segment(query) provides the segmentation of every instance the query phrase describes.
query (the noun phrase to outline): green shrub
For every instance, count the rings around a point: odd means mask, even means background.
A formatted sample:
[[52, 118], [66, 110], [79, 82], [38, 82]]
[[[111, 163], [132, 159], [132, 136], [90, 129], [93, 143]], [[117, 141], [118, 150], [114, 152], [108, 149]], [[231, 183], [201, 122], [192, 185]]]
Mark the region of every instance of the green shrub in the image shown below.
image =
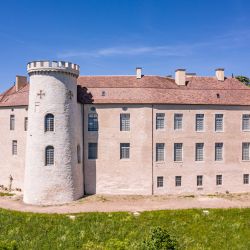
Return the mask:
[[0, 250], [15, 250], [19, 249], [17, 247], [16, 241], [10, 241], [12, 242], [6, 241], [0, 241]]
[[173, 250], [177, 249], [177, 241], [166, 231], [168, 230], [163, 229], [160, 227], [156, 227], [152, 229], [148, 238], [148, 239], [143, 242], [143, 249], [152, 250]]

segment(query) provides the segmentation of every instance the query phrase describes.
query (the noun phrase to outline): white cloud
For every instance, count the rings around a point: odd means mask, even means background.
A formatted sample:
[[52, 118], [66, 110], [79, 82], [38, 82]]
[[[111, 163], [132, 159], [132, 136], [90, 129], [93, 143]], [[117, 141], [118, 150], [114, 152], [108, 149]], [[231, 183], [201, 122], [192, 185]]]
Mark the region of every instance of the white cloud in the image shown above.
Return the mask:
[[73, 50], [61, 52], [56, 55], [60, 58], [65, 58], [80, 57], [84, 58], [91, 57], [97, 57], [120, 56], [138, 56], [142, 55], [161, 56], [172, 56], [176, 57], [187, 56], [194, 54], [194, 52], [198, 50], [223, 49], [227, 50], [228, 49], [238, 48], [245, 45], [249, 44], [250, 38], [250, 30], [245, 30], [243, 31], [236, 31], [220, 35], [221, 36], [210, 37], [205, 41], [189, 43], [185, 44], [171, 44], [160, 46], [117, 46], [104, 48], [100, 48], [95, 50], [83, 50], [77, 51]]

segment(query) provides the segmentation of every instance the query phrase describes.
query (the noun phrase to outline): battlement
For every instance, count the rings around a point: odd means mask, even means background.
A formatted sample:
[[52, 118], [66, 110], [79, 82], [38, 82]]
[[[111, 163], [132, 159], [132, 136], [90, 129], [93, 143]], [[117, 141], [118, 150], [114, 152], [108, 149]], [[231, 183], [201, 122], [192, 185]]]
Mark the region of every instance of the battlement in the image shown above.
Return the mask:
[[80, 68], [79, 65], [71, 63], [72, 62], [58, 61], [32, 61], [27, 64], [27, 70], [29, 75], [33, 73], [45, 72], [54, 71], [62, 72], [72, 74], [77, 77], [79, 76], [79, 72]]

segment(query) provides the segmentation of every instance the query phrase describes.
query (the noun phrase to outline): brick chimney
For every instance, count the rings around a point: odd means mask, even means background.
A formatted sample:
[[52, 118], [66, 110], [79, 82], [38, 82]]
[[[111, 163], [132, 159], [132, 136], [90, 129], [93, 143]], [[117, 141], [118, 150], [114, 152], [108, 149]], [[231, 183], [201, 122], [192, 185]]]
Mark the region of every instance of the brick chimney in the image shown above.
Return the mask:
[[186, 82], [186, 70], [184, 69], [177, 69], [175, 72], [175, 83], [180, 86], [185, 86]]
[[16, 76], [16, 84], [15, 82], [16, 91], [18, 91], [27, 84], [27, 77], [25, 76]]
[[142, 77], [142, 68], [141, 67], [137, 67], [136, 70], [136, 77], [137, 79], [141, 79]]
[[218, 68], [215, 70], [215, 74], [218, 81], [224, 81], [224, 69], [222, 68]]

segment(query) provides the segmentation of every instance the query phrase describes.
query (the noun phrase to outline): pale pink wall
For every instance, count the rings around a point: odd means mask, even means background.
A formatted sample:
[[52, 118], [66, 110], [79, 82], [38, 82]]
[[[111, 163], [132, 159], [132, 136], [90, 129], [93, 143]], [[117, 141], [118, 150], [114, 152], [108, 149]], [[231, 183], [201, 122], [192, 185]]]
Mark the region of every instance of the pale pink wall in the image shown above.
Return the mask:
[[[250, 185], [243, 185], [243, 174], [250, 174], [250, 162], [242, 162], [241, 158], [242, 150], [242, 142], [250, 142], [250, 132], [241, 132], [242, 113], [250, 113], [250, 107], [245, 107], [197, 105], [154, 105], [153, 116], [153, 150], [152, 147], [152, 105], [95, 105], [99, 117], [99, 132], [87, 132], [87, 118], [88, 110], [93, 105], [85, 105], [85, 169], [86, 193], [133, 194], [151, 194], [152, 176], [152, 152], [153, 154], [153, 164], [154, 194], [206, 193], [223, 192], [227, 191], [232, 192], [250, 192]], [[130, 132], [120, 132], [120, 113], [124, 112], [122, 109], [123, 106], [129, 107], [126, 112], [130, 113], [131, 127]], [[99, 153], [97, 161], [87, 159], [87, 142], [98, 142], [99, 148]], [[174, 142], [179, 142], [183, 143], [183, 163], [177, 163], [173, 162], [173, 154]], [[164, 162], [158, 163], [155, 160], [155, 143], [165, 143], [166, 157]], [[224, 158], [222, 162], [214, 162], [214, 150], [215, 142], [224, 142]], [[157, 112], [165, 112], [166, 126], [163, 131], [155, 131], [155, 117]], [[203, 113], [205, 116], [205, 132], [195, 132], [195, 113]], [[224, 132], [214, 132], [214, 114], [219, 113], [224, 114]], [[130, 150], [131, 156], [130, 160], [120, 160], [120, 142], [130, 142]], [[204, 142], [204, 162], [195, 162], [195, 143]], [[173, 127], [174, 121], [174, 113], [183, 113], [183, 127], [182, 131], [174, 131]], [[196, 175], [203, 175], [203, 186], [199, 191], [196, 185]], [[157, 188], [157, 176], [164, 176], [164, 188]], [[222, 186], [216, 186], [216, 174], [223, 174], [223, 182]], [[182, 175], [182, 187], [175, 187], [175, 176]]]
[[[24, 131], [24, 118], [29, 116], [26, 107], [7, 107], [0, 109], [0, 126], [1, 130], [0, 143], [0, 185], [9, 186], [9, 176], [11, 175], [13, 177], [12, 188], [23, 188], [24, 172], [25, 161], [26, 141], [26, 137], [27, 131]], [[15, 115], [15, 130], [10, 130], [10, 115]], [[17, 140], [17, 155], [12, 155], [12, 140]]]
[[[151, 129], [152, 123], [151, 118], [153, 113], [150, 105], [143, 106], [135, 105], [95, 105], [99, 120], [99, 132], [88, 132], [88, 116], [89, 108], [93, 105], [85, 105], [84, 111], [85, 115], [85, 131], [84, 135], [85, 159], [85, 189], [86, 193], [111, 194], [152, 194], [152, 153], [151, 155], [152, 139]], [[130, 113], [130, 131], [120, 131], [120, 113]], [[88, 142], [98, 142], [98, 160], [88, 160]], [[130, 143], [130, 160], [120, 160], [120, 143]], [[128, 107], [128, 111], [123, 111], [121, 107]]]

